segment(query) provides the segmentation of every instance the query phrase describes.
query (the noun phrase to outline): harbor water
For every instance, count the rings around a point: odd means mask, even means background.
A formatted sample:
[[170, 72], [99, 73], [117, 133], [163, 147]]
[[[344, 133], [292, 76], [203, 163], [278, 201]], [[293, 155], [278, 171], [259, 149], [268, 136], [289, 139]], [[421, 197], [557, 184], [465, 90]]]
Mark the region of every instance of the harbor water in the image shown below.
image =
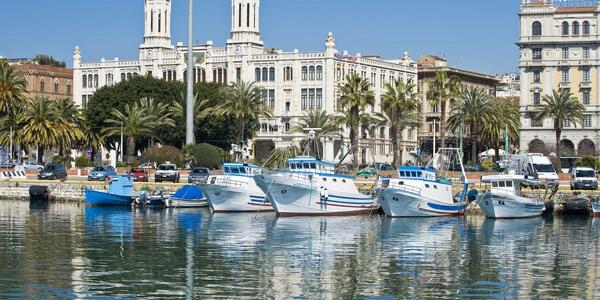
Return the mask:
[[71, 203], [36, 204], [20, 201], [1, 201], [0, 206], [0, 298], [148, 297], [153, 298], [304, 298], [315, 299], [380, 297], [384, 299], [403, 298], [555, 298], [600, 298], [600, 220], [584, 217], [553, 217], [516, 220], [492, 220], [479, 216], [455, 218], [391, 219], [378, 216], [348, 217], [278, 218], [273, 213], [211, 214], [206, 209], [142, 210], [127, 208], [90, 208]]

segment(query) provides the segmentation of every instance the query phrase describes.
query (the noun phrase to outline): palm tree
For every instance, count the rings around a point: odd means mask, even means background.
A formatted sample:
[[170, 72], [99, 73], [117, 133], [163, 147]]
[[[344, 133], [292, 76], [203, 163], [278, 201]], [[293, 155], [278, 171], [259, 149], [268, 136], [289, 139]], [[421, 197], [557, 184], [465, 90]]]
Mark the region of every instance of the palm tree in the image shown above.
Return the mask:
[[402, 164], [402, 152], [401, 148], [402, 132], [409, 127], [417, 127], [419, 123], [418, 116], [420, 105], [416, 86], [411, 79], [406, 83], [400, 79], [396, 79], [393, 84], [385, 84], [386, 92], [382, 97], [382, 112], [375, 115], [381, 120], [379, 125], [389, 127], [390, 129], [393, 153], [393, 163], [396, 167]]
[[95, 156], [96, 150], [103, 147], [105, 142], [105, 135], [100, 131], [96, 130], [92, 130], [90, 122], [85, 117], [80, 120], [79, 126], [82, 130], [83, 134], [80, 140], [79, 139], [79, 144], [83, 151], [85, 151], [87, 147], [91, 149], [91, 156], [93, 160]]
[[520, 131], [521, 124], [518, 100], [514, 101], [507, 98], [496, 98], [493, 102], [489, 116], [481, 127], [481, 139], [486, 143], [488, 147], [496, 149], [496, 160], [499, 160], [499, 151], [506, 129], [508, 129], [508, 135], [513, 144], [519, 145]]
[[156, 133], [157, 127], [164, 126], [174, 127], [176, 126], [175, 122], [173, 118], [174, 113], [173, 111], [166, 102], [158, 102], [153, 98], [148, 98], [144, 97], [139, 100], [139, 107], [146, 112], [147, 115], [154, 117], [154, 122], [155, 128], [153, 129], [153, 133], [151, 137], [151, 142], [152, 146], [156, 137]]
[[[319, 129], [315, 133], [315, 139], [320, 148], [318, 154], [311, 153], [311, 155], [315, 155], [318, 159], [322, 158], [322, 146], [321, 142], [323, 137], [331, 135], [338, 133], [340, 129], [336, 122], [335, 118], [324, 111], [314, 110], [310, 110], [300, 117], [296, 124], [292, 129], [292, 132], [300, 133], [304, 133], [306, 128]], [[311, 150], [314, 148], [310, 147], [308, 148]]]
[[[207, 117], [211, 116], [214, 111], [213, 99], [207, 99], [201, 98], [197, 92], [194, 96], [194, 122], [196, 127], [201, 121]], [[186, 101], [185, 93], [181, 93], [180, 101], [175, 101], [171, 109], [172, 114], [175, 115], [180, 116], [185, 119], [186, 116], [185, 111], [185, 99]]]
[[13, 110], [20, 104], [18, 103], [27, 101], [26, 94], [27, 94], [26, 90], [27, 82], [24, 76], [16, 72], [16, 70], [5, 61], [0, 59], [0, 114], [14, 114]]
[[560, 150], [560, 139], [565, 123], [568, 122], [573, 123], [575, 127], [577, 123], [583, 123], [583, 113], [585, 109], [581, 102], [571, 93], [569, 89], [562, 89], [559, 91], [553, 90], [552, 95], [544, 95], [542, 107], [540, 112], [537, 117], [539, 119], [549, 118], [553, 119], [556, 141], [557, 155], [559, 159], [561, 155]]
[[455, 131], [464, 125], [469, 126], [471, 135], [472, 146], [471, 153], [471, 162], [476, 163], [478, 153], [477, 152], [478, 136], [481, 125], [485, 123], [488, 118], [490, 118], [492, 106], [492, 97], [486, 93], [483, 89], [477, 88], [472, 88], [464, 91], [458, 101], [453, 107], [451, 111], [451, 115], [448, 119], [448, 125], [451, 130]]
[[132, 105], [126, 104], [123, 111], [116, 109], [112, 110], [112, 118], [104, 121], [109, 127], [105, 128], [102, 133], [108, 136], [116, 136], [122, 134], [127, 137], [127, 149], [128, 161], [131, 162], [134, 155], [136, 138], [143, 136], [152, 136], [156, 120], [155, 116], [150, 115], [137, 103]]
[[246, 124], [253, 120], [257, 120], [262, 117], [271, 119], [272, 113], [271, 109], [266, 106], [262, 91], [262, 89], [253, 83], [248, 83], [241, 81], [239, 81], [226, 88], [225, 93], [225, 98], [224, 102], [216, 107], [215, 111], [217, 115], [228, 115], [237, 120], [238, 120], [238, 137], [241, 144], [246, 143], [246, 138], [244, 134], [246, 129]]
[[58, 136], [58, 144], [60, 156], [62, 156], [66, 150], [70, 149], [74, 144], [82, 139], [84, 135], [83, 131], [79, 126], [83, 120], [83, 116], [79, 107], [75, 105], [73, 101], [69, 99], [62, 99], [57, 102], [54, 105], [60, 117], [58, 128], [60, 129], [60, 133]]
[[298, 147], [294, 146], [290, 146], [286, 147], [280, 147], [276, 148], [270, 152], [267, 161], [263, 162], [263, 167], [273, 169], [282, 168], [286, 167], [288, 159], [295, 157], [301, 153], [301, 151]]
[[452, 76], [448, 77], [447, 73], [443, 71], [437, 71], [435, 77], [435, 79], [429, 83], [429, 88], [427, 94], [427, 98], [432, 106], [440, 105], [440, 125], [439, 129], [441, 134], [440, 135], [441, 146], [445, 147], [445, 138], [446, 116], [447, 106], [448, 104], [453, 105], [456, 99], [461, 94], [461, 87], [459, 79], [457, 76]]
[[366, 79], [359, 76], [359, 75], [355, 73], [347, 76], [346, 81], [340, 88], [341, 92], [340, 105], [344, 115], [337, 119], [350, 129], [350, 139], [351, 147], [354, 152], [353, 159], [353, 163], [356, 167], [358, 164], [358, 155], [357, 155], [359, 143], [359, 130], [361, 127], [361, 115], [368, 106], [373, 106], [375, 101], [373, 92], [371, 89], [371, 83]]
[[20, 131], [21, 141], [25, 144], [37, 146], [38, 150], [37, 160], [38, 164], [42, 164], [43, 155], [46, 148], [58, 145], [60, 144], [64, 129], [62, 125], [61, 115], [56, 107], [55, 103], [47, 98], [37, 98], [28, 103], [21, 116], [19, 123], [22, 128]]

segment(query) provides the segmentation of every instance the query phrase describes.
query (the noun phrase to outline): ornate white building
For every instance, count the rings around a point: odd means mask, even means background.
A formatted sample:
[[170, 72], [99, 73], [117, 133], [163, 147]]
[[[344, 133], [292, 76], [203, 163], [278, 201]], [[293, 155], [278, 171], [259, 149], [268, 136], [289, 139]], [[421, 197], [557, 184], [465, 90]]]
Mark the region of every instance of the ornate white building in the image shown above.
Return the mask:
[[[227, 84], [233, 81], [254, 81], [264, 89], [266, 102], [273, 109], [274, 117], [269, 120], [261, 120], [261, 128], [256, 137], [251, 143], [251, 153], [258, 159], [262, 159], [272, 148], [300, 142], [306, 135], [290, 132], [298, 118], [311, 109], [324, 110], [332, 114], [336, 112], [339, 96], [339, 87], [347, 74], [356, 73], [371, 81], [377, 104], [369, 110], [373, 112], [379, 111], [381, 95], [385, 92], [384, 85], [396, 79], [417, 80], [417, 64], [405, 53], [401, 59], [384, 60], [376, 56], [351, 55], [345, 51], [337, 51], [334, 35], [329, 33], [326, 39], [324, 51], [315, 52], [285, 51], [265, 47], [260, 35], [260, 0], [232, 0], [231, 36], [224, 47], [217, 47], [210, 41], [203, 45], [193, 45], [196, 62], [193, 68], [195, 82], [204, 81]], [[139, 60], [134, 61], [106, 60], [90, 63], [82, 63], [80, 48], [74, 50], [74, 97], [76, 102], [84, 107], [98, 88], [116, 83], [138, 75], [149, 75], [166, 80], [184, 80], [187, 68], [186, 61], [187, 47], [180, 43], [173, 47], [170, 36], [171, 0], [145, 0], [145, 24], [144, 43], [140, 45]], [[388, 128], [378, 128], [362, 135], [363, 153], [371, 160], [387, 162], [393, 160]], [[350, 139], [332, 138], [324, 141], [324, 158], [333, 159]], [[409, 152], [417, 147], [417, 136], [409, 135], [408, 130], [404, 134], [404, 160], [410, 160]]]

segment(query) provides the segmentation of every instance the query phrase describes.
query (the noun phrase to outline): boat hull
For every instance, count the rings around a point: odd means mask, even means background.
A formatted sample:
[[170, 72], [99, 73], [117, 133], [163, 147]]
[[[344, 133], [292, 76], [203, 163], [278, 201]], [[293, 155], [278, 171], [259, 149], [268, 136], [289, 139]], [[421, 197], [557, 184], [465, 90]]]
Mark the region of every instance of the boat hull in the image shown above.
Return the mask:
[[363, 194], [349, 193], [344, 193], [340, 191], [330, 191], [328, 197], [321, 197], [318, 187], [307, 186], [305, 182], [282, 176], [265, 175], [255, 177], [256, 183], [265, 193], [268, 199], [271, 203], [275, 212], [280, 216], [342, 216], [368, 214], [372, 213], [379, 208], [374, 199]]
[[172, 198], [167, 201], [167, 206], [173, 208], [201, 208], [208, 207], [209, 205], [207, 199], [193, 199], [189, 200], [185, 199], [176, 199]]
[[488, 192], [482, 195], [478, 202], [480, 207], [488, 218], [524, 218], [541, 216], [545, 210], [545, 205], [542, 201], [537, 201], [527, 198]]
[[210, 207], [213, 212], [272, 212], [273, 208], [271, 204], [267, 199], [265, 194], [261, 192], [251, 192], [245, 189], [218, 185], [204, 184], [200, 184], [199, 186], [208, 201]]
[[563, 204], [564, 210], [563, 212], [569, 214], [589, 214], [589, 206], [590, 202], [589, 199], [585, 198], [570, 198], [572, 199], [567, 199], [567, 201]]
[[596, 217], [600, 217], [600, 202], [598, 202], [594, 201], [593, 203], [592, 201], [592, 208], [593, 216]]
[[93, 206], [131, 206], [133, 199], [133, 197], [120, 195], [112, 194], [106, 192], [91, 190], [89, 189], [85, 191], [85, 201], [86, 205]]
[[465, 203], [445, 203], [431, 199], [427, 199], [416, 193], [395, 189], [388, 188], [382, 191], [380, 197], [380, 204], [387, 217], [435, 217], [457, 215], [463, 214], [467, 204]]

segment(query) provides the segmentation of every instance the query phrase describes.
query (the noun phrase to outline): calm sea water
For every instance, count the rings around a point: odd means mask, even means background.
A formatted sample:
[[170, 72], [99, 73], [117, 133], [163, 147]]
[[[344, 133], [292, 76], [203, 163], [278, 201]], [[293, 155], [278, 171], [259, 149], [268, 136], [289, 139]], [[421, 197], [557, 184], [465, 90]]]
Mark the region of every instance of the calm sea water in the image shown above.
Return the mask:
[[32, 207], [28, 202], [4, 201], [0, 203], [0, 297], [45, 298], [114, 297], [189, 298], [308, 298], [313, 299], [344, 298], [497, 298], [600, 298], [600, 219], [577, 217], [495, 221], [477, 217], [428, 219], [388, 219], [380, 217], [278, 218], [271, 214], [224, 214], [212, 215], [205, 210], [145, 210], [88, 208], [63, 203]]

